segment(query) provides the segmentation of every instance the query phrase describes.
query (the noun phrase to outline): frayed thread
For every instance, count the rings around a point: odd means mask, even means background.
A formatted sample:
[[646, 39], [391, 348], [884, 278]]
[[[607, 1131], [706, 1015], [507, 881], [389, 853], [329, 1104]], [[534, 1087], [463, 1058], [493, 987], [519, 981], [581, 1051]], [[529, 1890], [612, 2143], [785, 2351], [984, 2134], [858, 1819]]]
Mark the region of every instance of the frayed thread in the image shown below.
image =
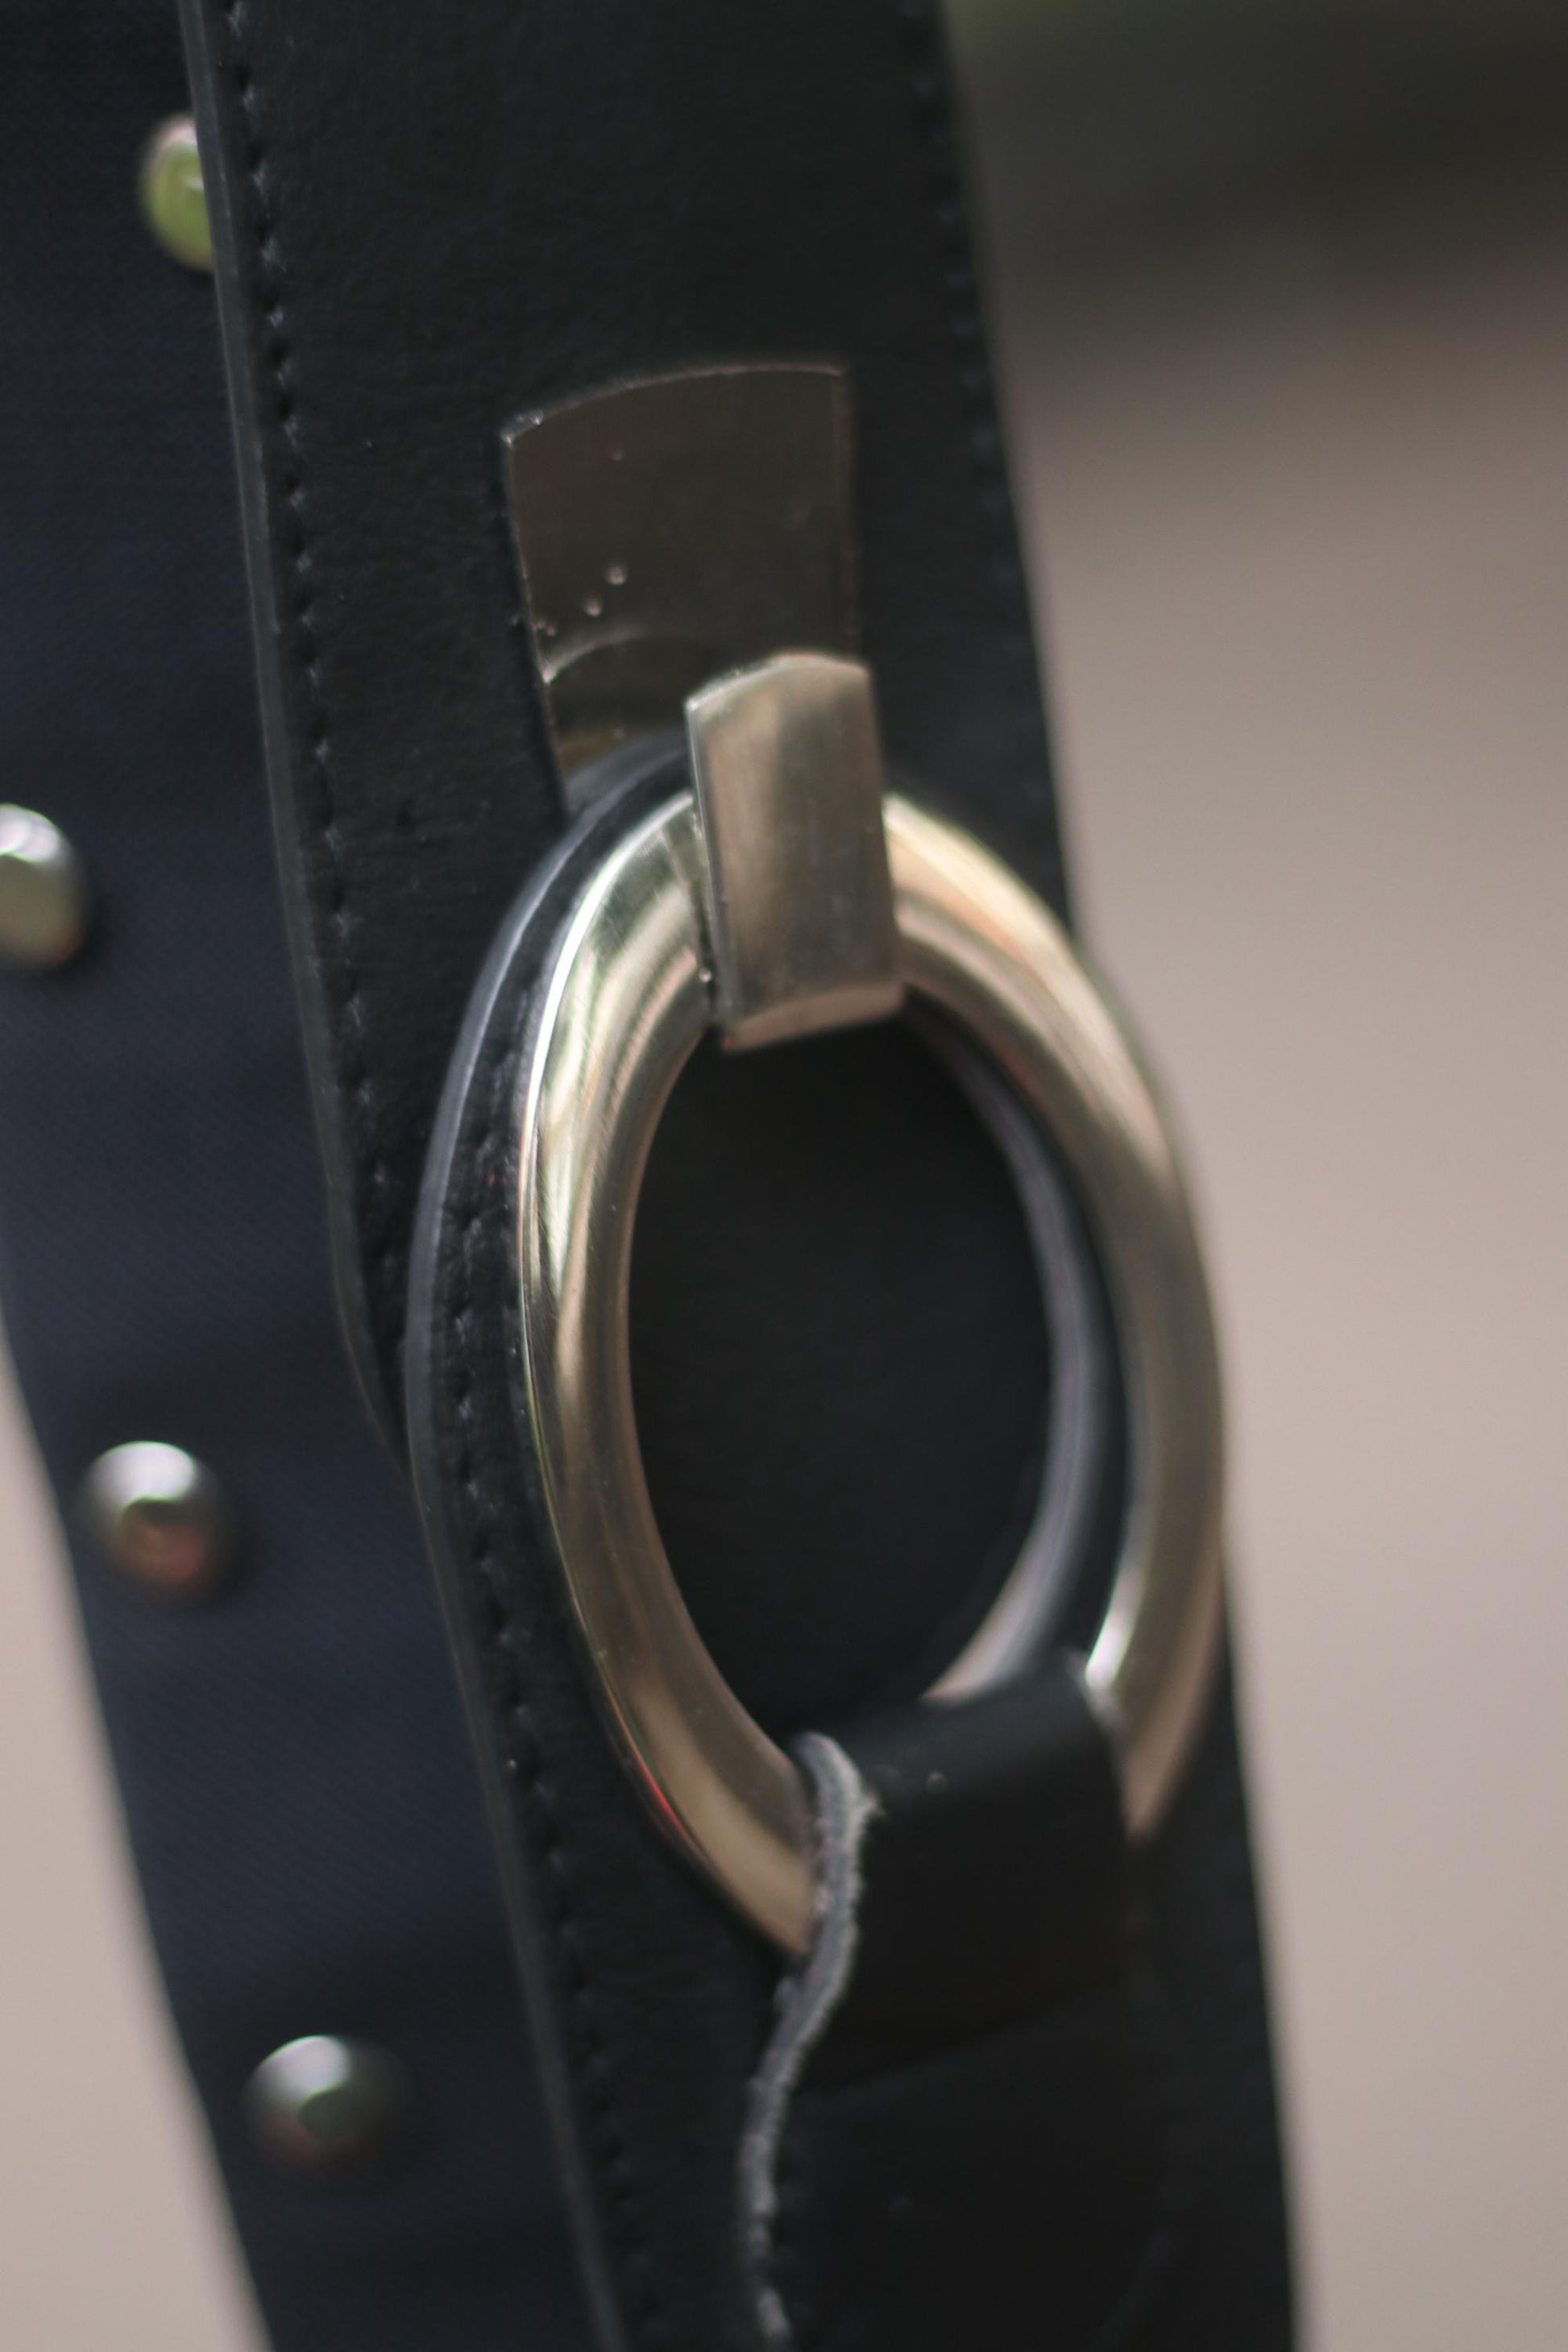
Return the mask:
[[769, 2352], [792, 2352], [794, 2330], [773, 2273], [778, 2198], [778, 2161], [791, 2100], [807, 2060], [826, 2032], [848, 1986], [858, 1946], [863, 1838], [878, 1809], [875, 1798], [847, 1753], [825, 1735], [806, 1734], [795, 1751], [814, 1787], [819, 1850], [817, 1913], [813, 1943], [803, 1966], [784, 1976], [777, 1995], [775, 2028], [750, 2087], [738, 2168], [742, 2252], [761, 2342]]

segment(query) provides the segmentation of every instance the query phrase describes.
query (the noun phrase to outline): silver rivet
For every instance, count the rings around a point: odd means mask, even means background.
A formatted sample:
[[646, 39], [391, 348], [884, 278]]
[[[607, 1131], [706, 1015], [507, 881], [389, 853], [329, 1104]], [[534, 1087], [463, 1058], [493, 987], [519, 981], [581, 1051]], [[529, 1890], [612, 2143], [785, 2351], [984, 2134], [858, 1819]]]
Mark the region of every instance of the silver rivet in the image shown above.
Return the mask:
[[47, 819], [29, 809], [0, 803], [0, 961], [39, 971], [61, 965], [78, 951], [86, 936], [89, 894], [82, 866], [68, 841]]
[[236, 1548], [235, 1524], [227, 1497], [212, 1472], [183, 1449], [158, 1442], [132, 1442], [105, 1452], [89, 1468], [78, 1493], [79, 1519], [84, 1532], [109, 1560], [150, 1593], [181, 1601], [205, 1597], [222, 1580], [232, 1564]]
[[261, 2150], [280, 2167], [295, 2173], [366, 2172], [384, 2168], [407, 2145], [417, 2112], [416, 2096], [407, 2069], [389, 2052], [374, 2044], [327, 2035], [310, 2035], [283, 2044], [260, 2063], [247, 2084], [243, 2101], [251, 2130]]
[[188, 114], [169, 119], [154, 132], [142, 153], [138, 189], [144, 216], [156, 239], [175, 260], [195, 270], [210, 270], [214, 265], [210, 223], [194, 123]]

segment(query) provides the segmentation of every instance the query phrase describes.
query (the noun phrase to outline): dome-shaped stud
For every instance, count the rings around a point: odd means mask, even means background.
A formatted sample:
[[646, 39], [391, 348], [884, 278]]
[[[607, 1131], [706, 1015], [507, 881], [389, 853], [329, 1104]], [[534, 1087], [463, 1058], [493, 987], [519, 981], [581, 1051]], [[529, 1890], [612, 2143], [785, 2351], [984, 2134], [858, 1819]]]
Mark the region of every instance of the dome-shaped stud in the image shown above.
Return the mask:
[[172, 257], [192, 270], [211, 271], [214, 263], [210, 222], [194, 123], [190, 116], [183, 115], [168, 119], [152, 136], [143, 152], [139, 178], [139, 194], [143, 215], [156, 240]]
[[167, 1444], [144, 1441], [121, 1444], [100, 1456], [86, 1474], [78, 1493], [77, 1514], [79, 1528], [101, 1556], [149, 1595], [179, 1602], [205, 1599], [224, 1581], [234, 1563], [237, 1543], [235, 1519], [227, 1496], [214, 1473], [184, 1450]]
[[89, 897], [84, 870], [69, 842], [51, 822], [33, 810], [0, 803], [0, 962], [20, 969], [48, 970], [67, 962], [83, 944], [88, 926]]
[[417, 2124], [418, 2102], [409, 2072], [393, 2053], [376, 2044], [317, 2033], [290, 2041], [270, 2053], [255, 2071], [243, 2095], [246, 2116], [259, 2149], [278, 2168], [298, 2175], [364, 2174], [385, 2170], [405, 2151]]

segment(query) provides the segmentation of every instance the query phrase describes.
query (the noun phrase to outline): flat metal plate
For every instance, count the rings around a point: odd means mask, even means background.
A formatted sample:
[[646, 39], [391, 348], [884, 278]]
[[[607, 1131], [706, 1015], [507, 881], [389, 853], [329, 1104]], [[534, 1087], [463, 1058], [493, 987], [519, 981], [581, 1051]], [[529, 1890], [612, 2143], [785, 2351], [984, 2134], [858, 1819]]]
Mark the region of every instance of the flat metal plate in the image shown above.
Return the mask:
[[710, 678], [788, 648], [853, 651], [858, 633], [849, 504], [850, 422], [844, 374], [828, 365], [763, 365], [696, 372], [631, 385], [521, 419], [504, 435], [510, 503], [535, 650], [563, 778], [634, 735], [680, 724], [685, 698]]

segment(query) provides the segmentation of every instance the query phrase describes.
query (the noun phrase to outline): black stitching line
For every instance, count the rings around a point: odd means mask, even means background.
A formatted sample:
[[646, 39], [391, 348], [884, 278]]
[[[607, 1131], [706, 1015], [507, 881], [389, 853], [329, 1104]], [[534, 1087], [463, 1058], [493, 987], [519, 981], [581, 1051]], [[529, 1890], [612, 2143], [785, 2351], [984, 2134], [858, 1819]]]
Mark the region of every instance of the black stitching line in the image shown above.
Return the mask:
[[269, 182], [271, 171], [259, 130], [261, 107], [258, 82], [244, 54], [245, 0], [225, 0], [224, 16], [232, 50], [232, 80], [244, 126], [244, 169], [252, 197], [250, 223], [257, 261], [256, 283], [266, 330], [263, 351], [271, 387], [273, 418], [281, 456], [278, 477], [288, 518], [288, 552], [294, 583], [292, 607], [293, 635], [307, 698], [308, 772], [315, 779], [314, 826], [328, 860], [329, 877], [324, 892], [313, 877], [311, 887], [335, 935], [338, 957], [339, 1046], [342, 1079], [361, 1122], [365, 1143], [360, 1171], [360, 1207], [372, 1264], [380, 1267], [395, 1245], [383, 1211], [390, 1190], [388, 1163], [375, 1135], [376, 1088], [371, 1074], [365, 1003], [353, 946], [353, 929], [330, 751], [330, 728], [321, 684], [320, 643], [314, 621], [313, 555], [307, 530], [296, 356], [287, 331], [284, 273]]
[[[526, 1833], [530, 1808], [535, 1818], [533, 1844], [548, 1875], [549, 1894], [540, 1906], [555, 1943], [561, 1974], [584, 2053], [577, 2071], [597, 2132], [604, 2178], [634, 2291], [633, 2315], [643, 2326], [647, 2342], [667, 2346], [671, 2339], [661, 2305], [647, 2232], [637, 2210], [641, 2189], [626, 2132], [616, 2111], [614, 2072], [596, 2011], [591, 1973], [573, 1912], [571, 1877], [557, 1806], [544, 1767], [543, 1749], [523, 1684], [519, 1655], [521, 1639], [479, 1464], [480, 1437], [476, 1412], [475, 1351], [480, 1347], [475, 1266], [489, 1236], [500, 1166], [501, 1121], [515, 1079], [517, 1047], [499, 1056], [482, 1126], [471, 1153], [472, 1186], [462, 1214], [459, 1245], [460, 1278], [451, 1301], [452, 1391], [458, 1430], [455, 1468], [466, 1507], [468, 1559], [484, 1614], [482, 1639], [498, 1677], [498, 1696], [507, 1727], [506, 1770], [516, 1789], [521, 1821]], [[538, 1873], [533, 1880], [536, 1895], [545, 1896]]]
[[[944, 36], [934, 0], [899, 0], [910, 83], [925, 160], [929, 207], [937, 235], [947, 296], [946, 314], [980, 504], [990, 533], [992, 569], [1003, 608], [999, 643], [1020, 674], [1018, 698], [1010, 714], [1021, 753], [1037, 730], [1038, 684], [1026, 577], [1017, 542], [992, 369], [986, 351], [981, 299], [965, 219], [959, 138]], [[1023, 761], [1026, 788], [1048, 802], [1048, 790], [1032, 756]]]
[[[460, 1436], [458, 1469], [470, 1518], [470, 1558], [488, 1617], [487, 1645], [498, 1662], [508, 1731], [506, 1764], [519, 1789], [520, 1808], [532, 1799], [541, 1833], [537, 1842], [554, 1892], [545, 1910], [586, 2055], [579, 2074], [598, 2126], [604, 2169], [635, 2286], [635, 2311], [652, 2342], [668, 2343], [645, 2234], [636, 2213], [637, 2185], [626, 2137], [615, 2116], [612, 2069], [595, 2013], [590, 1976], [571, 1908], [569, 1876], [559, 1820], [517, 1663], [518, 1632], [494, 1553], [493, 1529], [481, 1496], [473, 1440], [474, 1382], [468, 1355], [473, 1340], [473, 1257], [486, 1220], [482, 1173], [496, 1158], [500, 1103], [510, 1091], [510, 1060], [502, 1056], [476, 1160], [480, 1180], [462, 1230], [462, 1290], [451, 1323], [460, 1370], [454, 1387]], [[364, 1002], [352, 945], [353, 924], [330, 758], [330, 728], [322, 693], [301, 453], [295, 355], [288, 337], [281, 261], [268, 182], [270, 171], [258, 131], [260, 106], [257, 82], [242, 54], [245, 0], [225, 0], [224, 16], [233, 51], [233, 83], [246, 129], [245, 169], [253, 201], [252, 222], [275, 425], [283, 454], [279, 478], [289, 519], [295, 640], [308, 696], [308, 740], [317, 789], [317, 828], [331, 867], [324, 908], [337, 938], [341, 967], [343, 1077], [372, 1140], [363, 1171], [366, 1228], [374, 1223], [389, 1168], [374, 1138], [374, 1084], [369, 1068]], [[370, 1239], [373, 1260], [384, 1263], [395, 1244], [385, 1228]]]

